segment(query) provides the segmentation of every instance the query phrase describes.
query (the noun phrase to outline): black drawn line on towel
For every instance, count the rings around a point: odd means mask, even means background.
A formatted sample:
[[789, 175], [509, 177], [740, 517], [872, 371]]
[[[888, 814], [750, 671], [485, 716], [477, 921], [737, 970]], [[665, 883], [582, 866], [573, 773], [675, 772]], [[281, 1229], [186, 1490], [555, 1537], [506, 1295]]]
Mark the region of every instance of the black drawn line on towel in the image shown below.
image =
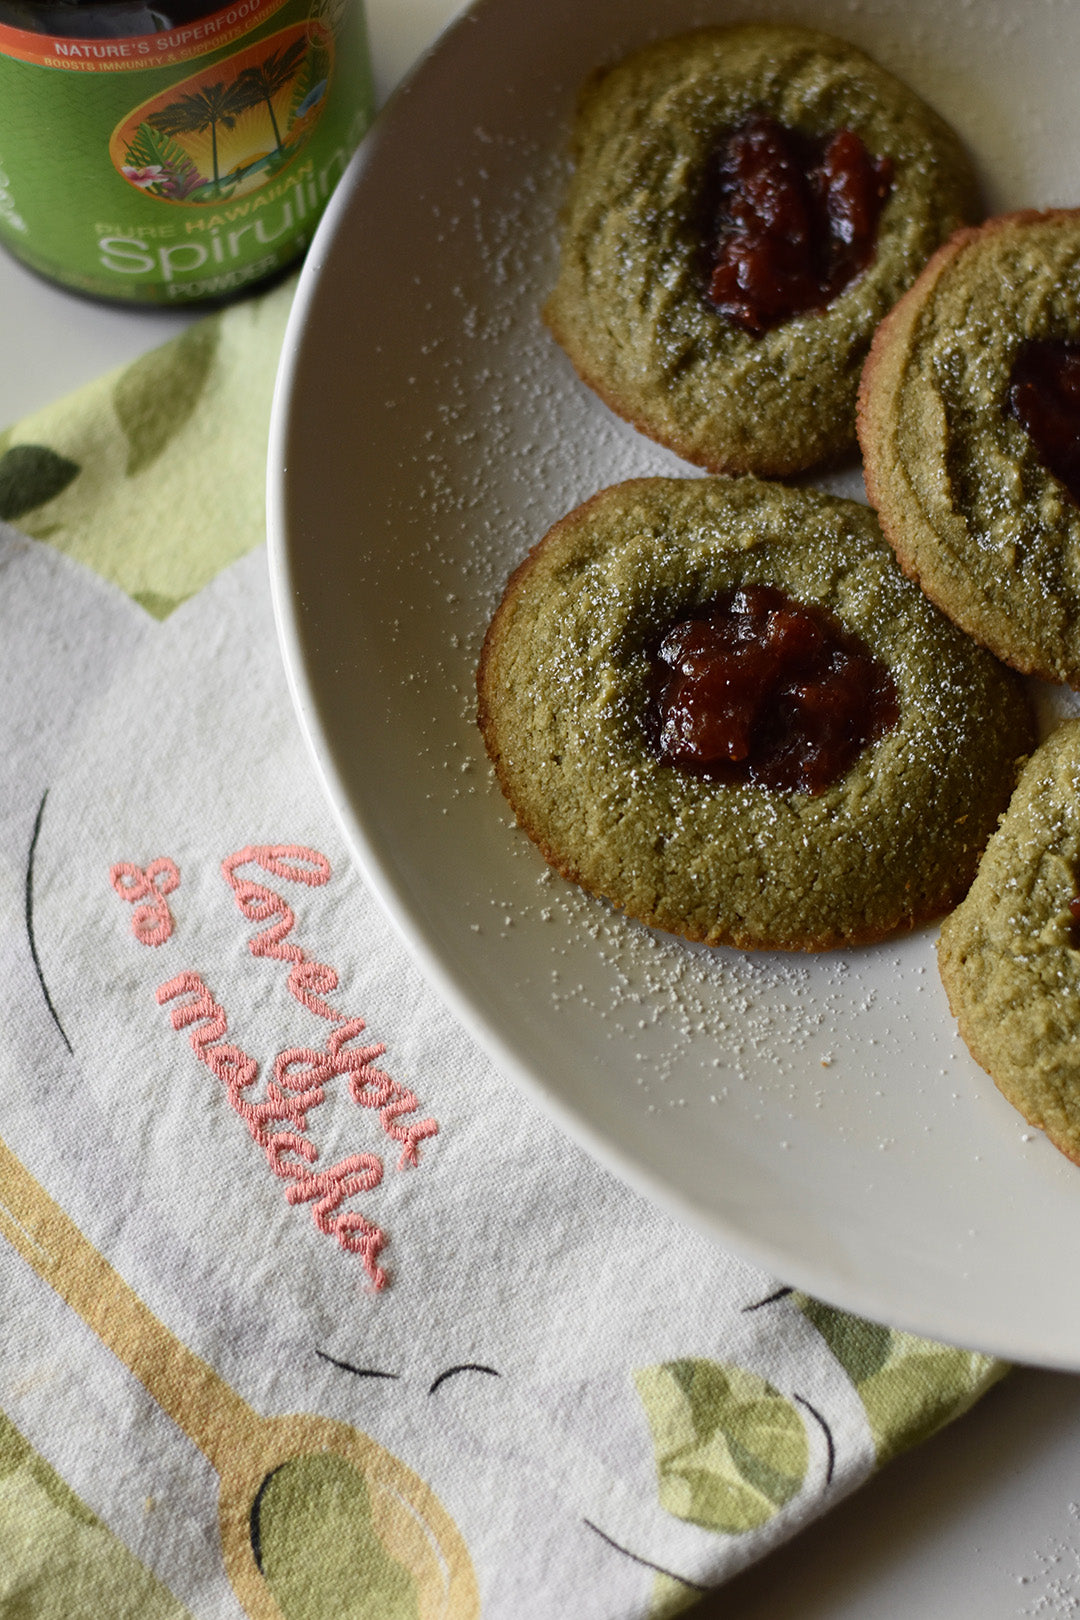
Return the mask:
[[789, 1286], [782, 1286], [771, 1294], [762, 1299], [742, 1308], [742, 1314], [753, 1312], [778, 1301], [792, 1294], [795, 1290]]
[[612, 1548], [640, 1564], [695, 1590], [706, 1592], [712, 1588], [678, 1574], [631, 1551], [615, 1541], [589, 1519], [585, 1518], [582, 1522]]
[[369, 1368], [362, 1368], [334, 1357], [316, 1348], [315, 1353], [319, 1358], [342, 1370], [361, 1377], [395, 1380], [402, 1376], [396, 1373]]
[[428, 1395], [433, 1395], [440, 1385], [449, 1378], [459, 1373], [467, 1371], [477, 1372], [496, 1377], [502, 1376], [497, 1370], [491, 1367], [479, 1364], [466, 1363], [453, 1366], [440, 1373], [431, 1384], [428, 1390]]
[[25, 920], [30, 952], [38, 980], [49, 1012], [69, 1053], [73, 1055], [73, 1048], [63, 1028], [50, 995], [42, 970], [35, 940], [33, 925], [33, 876], [35, 855], [49, 789], [46, 787], [38, 808], [28, 855], [25, 885]]
[[253, 1554], [259, 1573], [263, 1574], [260, 1522], [262, 1499], [268, 1485], [283, 1464], [268, 1473], [263, 1480], [252, 1503], [249, 1518], [249, 1537]]
[[835, 1444], [831, 1429], [825, 1418], [810, 1402], [800, 1395], [793, 1392], [793, 1399], [807, 1409], [823, 1430], [826, 1439], [828, 1450], [828, 1457], [826, 1479], [826, 1485], [831, 1484], [834, 1472], [836, 1456]]

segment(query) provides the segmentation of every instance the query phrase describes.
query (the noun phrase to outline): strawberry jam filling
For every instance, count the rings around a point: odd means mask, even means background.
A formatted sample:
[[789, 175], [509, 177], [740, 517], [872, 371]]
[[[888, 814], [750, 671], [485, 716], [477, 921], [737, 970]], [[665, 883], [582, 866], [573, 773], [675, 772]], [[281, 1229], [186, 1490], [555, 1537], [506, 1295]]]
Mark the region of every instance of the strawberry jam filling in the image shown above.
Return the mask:
[[1044, 467], [1063, 483], [1074, 501], [1080, 504], [1080, 343], [1061, 340], [1029, 340], [1021, 345], [1011, 371], [1006, 408], [1025, 428]]
[[891, 675], [857, 637], [844, 630], [824, 608], [797, 602], [774, 587], [751, 585], [721, 596], [667, 629], [652, 656], [653, 696], [647, 726], [651, 748], [661, 762], [698, 776], [729, 783], [748, 782], [774, 790], [819, 795], [845, 774], [865, 747], [881, 738], [899, 719], [899, 697]]
[[1070, 921], [1069, 928], [1069, 942], [1074, 949], [1080, 949], [1080, 892], [1070, 900], [1068, 908]]
[[735, 325], [756, 337], [798, 315], [823, 310], [874, 258], [879, 217], [892, 188], [893, 166], [890, 157], [871, 157], [859, 135], [845, 128], [817, 141], [758, 113], [724, 139], [708, 182], [711, 255], [707, 295], [710, 304]]

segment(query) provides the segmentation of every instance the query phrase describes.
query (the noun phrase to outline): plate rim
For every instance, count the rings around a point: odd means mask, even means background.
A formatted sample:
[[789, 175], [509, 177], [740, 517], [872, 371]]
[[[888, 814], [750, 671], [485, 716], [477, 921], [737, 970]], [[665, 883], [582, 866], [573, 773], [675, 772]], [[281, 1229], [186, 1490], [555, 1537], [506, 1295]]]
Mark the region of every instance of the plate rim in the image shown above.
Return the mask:
[[295, 384], [303, 363], [325, 262], [330, 257], [369, 166], [377, 162], [381, 143], [405, 110], [430, 62], [447, 48], [447, 42], [486, 13], [505, 7], [510, 0], [476, 0], [450, 20], [389, 99], [350, 162], [320, 222], [301, 272], [286, 329], [272, 400], [266, 482], [268, 559], [274, 619], [292, 705], [318, 780], [351, 855], [386, 918], [431, 987], [495, 1065], [594, 1160], [678, 1220], [776, 1278], [786, 1281], [796, 1272], [794, 1286], [861, 1316], [867, 1316], [925, 1337], [969, 1348], [978, 1340], [980, 1351], [1007, 1359], [1070, 1371], [1080, 1369], [1080, 1345], [1048, 1347], [1043, 1336], [1025, 1334], [1022, 1323], [1009, 1339], [974, 1328], [964, 1307], [965, 1291], [957, 1288], [950, 1320], [926, 1320], [917, 1307], [906, 1310], [880, 1281], [880, 1269], [851, 1282], [841, 1261], [830, 1268], [783, 1253], [782, 1247], [744, 1227], [738, 1228], [606, 1135], [517, 1055], [462, 988], [413, 915], [407, 896], [381, 861], [344, 784], [322, 725], [294, 606], [296, 596], [289, 520], [290, 446]]

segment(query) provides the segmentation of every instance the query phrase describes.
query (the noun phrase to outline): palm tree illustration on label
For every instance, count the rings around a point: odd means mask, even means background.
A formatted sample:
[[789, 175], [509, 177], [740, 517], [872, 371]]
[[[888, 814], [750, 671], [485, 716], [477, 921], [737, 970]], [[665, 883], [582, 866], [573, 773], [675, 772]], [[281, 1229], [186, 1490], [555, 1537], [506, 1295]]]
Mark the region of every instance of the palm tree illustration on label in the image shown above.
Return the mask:
[[332, 70], [334, 45], [332, 32], [316, 19], [284, 30], [192, 76], [136, 107], [115, 129], [110, 141], [110, 158], [123, 179], [146, 195], [185, 205], [211, 205], [261, 188], [294, 158], [307, 141], [323, 110]]
[[151, 114], [147, 121], [156, 130], [167, 137], [199, 135], [209, 129], [211, 139], [213, 194], [220, 196], [220, 176], [218, 134], [219, 127], [229, 131], [235, 128], [236, 116], [245, 106], [242, 89], [238, 81], [230, 85], [220, 82], [209, 84], [199, 90], [186, 95]]
[[244, 98], [244, 108], [264, 101], [271, 123], [277, 152], [282, 153], [283, 143], [274, 108], [274, 96], [293, 80], [298, 72], [306, 54], [305, 42], [297, 39], [280, 53], [274, 52], [259, 63], [244, 68], [237, 79], [235, 88]]

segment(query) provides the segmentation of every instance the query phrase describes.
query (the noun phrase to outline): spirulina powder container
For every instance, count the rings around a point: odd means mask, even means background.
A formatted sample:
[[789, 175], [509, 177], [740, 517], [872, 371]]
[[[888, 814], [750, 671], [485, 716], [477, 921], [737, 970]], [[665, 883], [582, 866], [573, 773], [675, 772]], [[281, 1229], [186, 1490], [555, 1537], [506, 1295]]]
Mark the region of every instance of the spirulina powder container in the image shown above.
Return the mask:
[[0, 242], [30, 267], [77, 291], [111, 300], [164, 305], [223, 298], [274, 275], [302, 252], [372, 113], [372, 90], [362, 0], [235, 0], [229, 5], [196, 0], [0, 0]]

